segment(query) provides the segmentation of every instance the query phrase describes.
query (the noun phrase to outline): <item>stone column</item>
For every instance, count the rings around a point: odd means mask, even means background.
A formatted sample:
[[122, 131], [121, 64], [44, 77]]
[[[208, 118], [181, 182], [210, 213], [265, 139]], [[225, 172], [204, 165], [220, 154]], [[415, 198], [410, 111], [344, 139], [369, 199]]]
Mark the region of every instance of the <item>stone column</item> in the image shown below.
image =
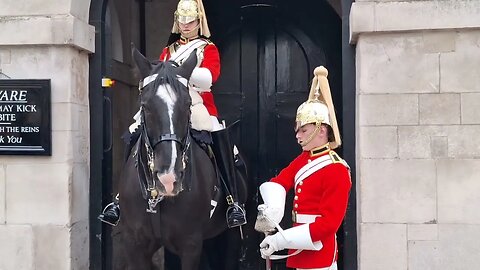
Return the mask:
[[480, 108], [480, 1], [456, 0], [434, 1], [367, 1], [357, 0], [351, 9], [351, 42], [356, 44], [357, 101], [357, 184], [359, 235], [359, 269], [368, 270], [472, 269], [478, 267], [477, 257], [480, 251], [478, 240], [480, 236], [480, 195]]
[[89, 123], [88, 76], [89, 68], [88, 55], [94, 51], [94, 29], [88, 23], [89, 0], [59, 0], [55, 1], [37, 0], [2, 1], [0, 12], [0, 71], [12, 79], [51, 79], [52, 137], [52, 155], [45, 157], [23, 156], [0, 156], [0, 244], [0, 269], [11, 270], [89, 269], [89, 236], [88, 221], [89, 191]]

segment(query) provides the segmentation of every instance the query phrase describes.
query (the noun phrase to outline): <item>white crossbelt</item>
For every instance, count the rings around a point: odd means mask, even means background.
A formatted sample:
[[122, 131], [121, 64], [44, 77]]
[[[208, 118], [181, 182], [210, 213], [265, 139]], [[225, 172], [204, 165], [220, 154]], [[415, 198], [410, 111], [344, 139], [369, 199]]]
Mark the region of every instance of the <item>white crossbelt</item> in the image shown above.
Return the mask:
[[326, 155], [316, 159], [302, 167], [296, 174], [295, 177], [295, 187], [297, 186], [299, 182], [303, 180], [317, 171], [328, 165], [332, 164], [333, 162], [331, 159], [330, 155]]
[[[192, 41], [189, 43], [182, 46], [176, 51], [172, 53], [169, 60], [175, 61], [179, 64], [189, 57], [192, 52], [203, 45], [205, 45], [208, 43], [204, 40], [200, 39], [195, 39], [197, 40]], [[197, 65], [199, 64], [198, 62]]]

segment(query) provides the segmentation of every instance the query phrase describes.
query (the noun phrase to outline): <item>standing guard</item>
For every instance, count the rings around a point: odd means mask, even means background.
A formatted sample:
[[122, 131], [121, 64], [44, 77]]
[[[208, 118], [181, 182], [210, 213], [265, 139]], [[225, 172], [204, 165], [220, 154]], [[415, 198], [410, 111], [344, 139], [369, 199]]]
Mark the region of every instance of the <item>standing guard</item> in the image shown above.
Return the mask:
[[[260, 245], [261, 256], [267, 260], [275, 258], [274, 252], [285, 249], [290, 249], [287, 261], [287, 267], [299, 269], [336, 270], [338, 253], [336, 234], [345, 215], [351, 183], [349, 168], [345, 161], [333, 150], [341, 144], [335, 113], [327, 78], [328, 71], [323, 67], [317, 67], [314, 72], [314, 76], [308, 100], [299, 106], [296, 116], [296, 139], [304, 151], [275, 177], [260, 186], [260, 192], [265, 204], [259, 205], [259, 214], [255, 228], [261, 228], [267, 235]], [[284, 214], [285, 195], [290, 189], [294, 189], [295, 193], [292, 213], [293, 227], [284, 230], [278, 225]], [[277, 233], [270, 235], [275, 229], [279, 229]]]

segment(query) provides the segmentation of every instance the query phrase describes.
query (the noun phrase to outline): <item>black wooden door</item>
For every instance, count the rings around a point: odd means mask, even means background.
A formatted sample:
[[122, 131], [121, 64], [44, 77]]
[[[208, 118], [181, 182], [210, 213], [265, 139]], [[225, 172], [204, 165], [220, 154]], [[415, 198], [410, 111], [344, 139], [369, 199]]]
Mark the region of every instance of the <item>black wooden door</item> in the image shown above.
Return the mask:
[[[329, 69], [329, 77], [333, 96], [337, 111], [341, 111], [341, 21], [330, 7], [321, 1], [279, 1], [252, 2], [238, 1], [234, 4], [230, 1], [205, 1], [214, 41], [220, 49], [222, 68], [221, 75], [213, 89], [221, 120], [225, 119], [228, 124], [237, 120], [241, 120], [235, 131], [235, 141], [241, 147], [249, 162], [251, 181], [249, 187], [252, 192], [247, 207], [250, 225], [254, 223], [258, 198], [257, 190], [260, 184], [274, 176], [302, 151], [296, 142], [293, 129], [296, 110], [299, 105], [307, 99], [314, 68], [322, 64]], [[258, 253], [258, 246], [261, 236], [247, 228], [247, 240], [242, 269], [263, 269]], [[289, 227], [291, 204], [287, 199], [286, 216], [281, 227]], [[274, 263], [273, 269], [285, 269], [284, 261]]]

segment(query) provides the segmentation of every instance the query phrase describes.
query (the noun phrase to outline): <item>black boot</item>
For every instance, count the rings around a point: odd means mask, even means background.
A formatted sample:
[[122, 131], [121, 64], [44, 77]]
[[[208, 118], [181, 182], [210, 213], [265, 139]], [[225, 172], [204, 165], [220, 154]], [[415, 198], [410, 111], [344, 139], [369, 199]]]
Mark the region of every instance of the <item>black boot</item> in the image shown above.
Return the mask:
[[115, 226], [117, 225], [120, 219], [120, 208], [118, 202], [118, 200], [115, 200], [115, 201], [107, 205], [102, 212], [98, 217], [98, 219], [105, 223]]
[[213, 143], [212, 148], [220, 175], [220, 176], [225, 188], [226, 198], [228, 205], [226, 214], [227, 224], [229, 228], [240, 226], [246, 224], [246, 214], [244, 209], [238, 201], [238, 195], [237, 182], [234, 164], [233, 146], [229, 137], [228, 129], [224, 129], [218, 131], [212, 132], [212, 137]]

